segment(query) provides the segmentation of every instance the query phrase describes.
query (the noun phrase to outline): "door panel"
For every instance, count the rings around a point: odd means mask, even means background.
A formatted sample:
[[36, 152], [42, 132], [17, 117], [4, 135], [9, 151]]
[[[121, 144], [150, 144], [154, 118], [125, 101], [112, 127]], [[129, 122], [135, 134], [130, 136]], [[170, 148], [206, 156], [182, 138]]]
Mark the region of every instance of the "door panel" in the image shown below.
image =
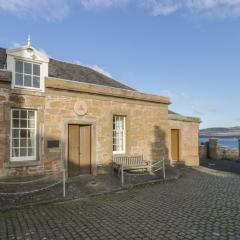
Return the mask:
[[70, 177], [77, 176], [81, 174], [90, 174], [91, 172], [91, 126], [73, 125], [69, 125], [68, 148], [68, 176]]
[[69, 147], [68, 152], [69, 150], [68, 168], [68, 174], [70, 177], [79, 175], [80, 173], [80, 168], [79, 149], [80, 144], [79, 131], [79, 126], [77, 125], [69, 125]]
[[91, 126], [80, 126], [80, 174], [90, 174], [91, 172]]
[[171, 146], [172, 160], [179, 160], [179, 130], [175, 129], [172, 129], [171, 132]]

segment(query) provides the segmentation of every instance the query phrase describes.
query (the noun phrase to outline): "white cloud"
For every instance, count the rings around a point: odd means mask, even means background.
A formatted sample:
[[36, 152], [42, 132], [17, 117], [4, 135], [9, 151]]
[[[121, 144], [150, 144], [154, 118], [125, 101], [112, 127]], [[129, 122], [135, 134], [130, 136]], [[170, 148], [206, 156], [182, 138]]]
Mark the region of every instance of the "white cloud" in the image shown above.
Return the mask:
[[79, 6], [89, 10], [93, 9], [120, 8], [129, 6], [140, 7], [151, 13], [152, 16], [170, 15], [179, 12], [189, 15], [200, 15], [210, 17], [240, 17], [240, 0], [74, 0], [76, 1], [70, 0], [0, 0], [0, 12], [5, 11], [13, 13], [17, 15], [29, 17], [28, 16], [36, 18], [43, 18], [47, 20], [60, 20], [69, 14], [72, 6], [76, 7]]
[[68, 0], [0, 0], [0, 12], [3, 11], [11, 12], [12, 13], [23, 16], [30, 16], [36, 18], [43, 18], [47, 20], [59, 20], [66, 16], [67, 15], [69, 11], [69, 7]]
[[121, 7], [129, 3], [131, 1], [129, 0], [79, 0], [82, 5], [83, 6], [88, 9], [95, 8], [102, 8], [117, 7]]
[[150, 12], [153, 16], [168, 15], [178, 12], [183, 12], [192, 15], [202, 15], [212, 17], [236, 17], [240, 16], [240, 0], [79, 0], [82, 6], [87, 9], [98, 8], [102, 8], [119, 7], [126, 6], [131, 4], [136, 7], [138, 6], [142, 7]]
[[21, 46], [21, 44], [17, 42], [13, 42], [12, 45], [15, 49], [16, 48]]
[[76, 63], [76, 64], [84, 66], [92, 69], [110, 78], [112, 78], [112, 77], [111, 73], [110, 73], [103, 68], [95, 64], [93, 65], [87, 65], [83, 64], [78, 60], [74, 62]]
[[240, 16], [240, 0], [168, 0], [164, 1], [160, 0], [145, 0], [144, 5], [151, 11], [152, 15], [156, 16], [161, 15], [168, 15], [180, 11], [184, 12], [188, 14], [195, 15], [197, 14], [212, 17], [236, 17]]
[[159, 93], [159, 95], [166, 96], [170, 98], [171, 99], [172, 99], [177, 95], [171, 91], [166, 89], [167, 90], [161, 90]]
[[112, 76], [109, 72], [102, 68], [97, 65], [85, 65], [88, 67], [106, 76], [110, 78], [112, 78]]

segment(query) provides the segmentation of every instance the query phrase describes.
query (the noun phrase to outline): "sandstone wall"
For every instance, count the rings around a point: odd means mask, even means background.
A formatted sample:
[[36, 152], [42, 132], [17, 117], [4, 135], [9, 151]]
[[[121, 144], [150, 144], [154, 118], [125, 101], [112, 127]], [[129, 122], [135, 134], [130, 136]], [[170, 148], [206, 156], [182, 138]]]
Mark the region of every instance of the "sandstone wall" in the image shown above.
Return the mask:
[[[199, 144], [198, 140], [199, 132], [199, 121], [188, 121], [183, 119], [179, 119], [175, 118], [171, 118], [169, 123], [170, 125], [170, 132], [172, 128], [173, 129], [179, 129], [180, 131], [180, 144], [179, 142], [180, 148], [180, 161], [185, 163], [185, 165], [190, 166], [198, 166], [199, 164]], [[171, 138], [170, 141], [169, 139], [171, 146]], [[170, 160], [171, 158], [171, 153], [170, 155]]]
[[[46, 94], [45, 121], [45, 141], [52, 139], [62, 139], [65, 162], [67, 161], [67, 131], [66, 126], [70, 123], [94, 123], [96, 127], [94, 128], [96, 139], [96, 151], [94, 163], [98, 167], [108, 167], [112, 160], [112, 128], [113, 115], [122, 115], [126, 116], [126, 154], [143, 154], [145, 159], [150, 160], [158, 160], [165, 149], [167, 159], [168, 152], [167, 148], [168, 128], [167, 112], [168, 110], [167, 105], [143, 102], [116, 98], [92, 95], [80, 93], [71, 93], [66, 91], [60, 93], [49, 89]], [[88, 113], [84, 116], [78, 116], [74, 110], [74, 106], [77, 101], [82, 101], [87, 105]], [[46, 159], [53, 160], [61, 156], [50, 152], [45, 147]]]
[[[100, 172], [100, 169], [107, 169], [112, 160], [112, 121], [113, 115], [122, 115], [126, 116], [126, 154], [143, 154], [145, 159], [150, 160], [158, 160], [164, 151], [166, 155], [165, 159], [168, 159], [168, 143], [169, 135], [168, 108], [167, 99], [155, 96], [129, 91], [118, 90], [86, 84], [75, 83], [70, 81], [50, 80], [46, 82], [46, 90], [44, 93], [10, 88], [11, 79], [4, 78], [4, 82], [0, 83], [0, 167], [0, 176], [32, 175], [55, 171], [58, 172], [62, 169], [62, 159], [67, 167], [67, 150], [68, 144], [67, 133], [67, 127], [69, 123], [90, 124], [94, 126], [92, 129], [95, 140], [93, 145], [94, 151], [92, 162], [95, 173]], [[15, 107], [36, 109], [38, 118], [37, 149], [37, 157], [36, 161], [21, 162], [10, 162], [9, 142], [10, 136], [10, 109]], [[86, 105], [88, 110], [87, 114], [83, 116], [79, 116], [74, 109], [75, 103], [82, 100]], [[53, 148], [48, 148], [48, 140], [60, 141], [59, 147]], [[113, 96], [116, 90], [117, 96]], [[65, 90], [61, 89], [64, 85]]]

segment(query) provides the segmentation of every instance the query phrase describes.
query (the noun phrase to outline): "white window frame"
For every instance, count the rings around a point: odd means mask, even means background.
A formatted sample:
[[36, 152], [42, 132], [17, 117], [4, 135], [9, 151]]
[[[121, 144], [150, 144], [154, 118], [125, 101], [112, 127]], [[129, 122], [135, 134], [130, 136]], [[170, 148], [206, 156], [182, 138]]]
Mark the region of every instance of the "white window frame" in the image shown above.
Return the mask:
[[[126, 116], [120, 115], [113, 115], [113, 120], [114, 122], [116, 117], [120, 117], [123, 118], [123, 137], [122, 135], [123, 139], [123, 149], [119, 151], [114, 151], [113, 149], [113, 154], [125, 154], [126, 150]], [[115, 132], [114, 128], [112, 134], [112, 140], [114, 137], [114, 130]], [[114, 145], [113, 143], [113, 145], [112, 148]]]
[[[36, 109], [20, 108], [13, 108], [11, 109], [10, 126], [10, 161], [14, 162], [27, 161], [33, 161], [37, 160], [37, 125], [37, 111]], [[34, 111], [35, 113], [35, 119], [34, 132], [35, 136], [34, 143], [34, 152], [33, 156], [25, 156], [13, 157], [12, 151], [13, 147], [12, 145], [13, 135], [13, 128], [12, 124], [13, 116], [13, 111], [15, 110], [19, 110]], [[30, 128], [23, 128], [28, 130]], [[17, 129], [21, 129], [20, 127]], [[20, 147], [19, 148], [20, 150]]]
[[[14, 58], [14, 69], [13, 80], [13, 84], [14, 88], [29, 89], [29, 90], [42, 91], [42, 68], [41, 63], [32, 61], [30, 61], [18, 58]], [[34, 74], [33, 76], [33, 64], [41, 66], [40, 67], [40, 76], [38, 76], [40, 79], [40, 84], [39, 88], [32, 87], [21, 85], [17, 85], [16, 82], [16, 62], [19, 61], [23, 63], [23, 84], [24, 82], [24, 75], [28, 75], [31, 76], [32, 79], [34, 75], [35, 76]], [[32, 74], [25, 74], [24, 71], [24, 63], [28, 63], [31, 64], [32, 68]]]

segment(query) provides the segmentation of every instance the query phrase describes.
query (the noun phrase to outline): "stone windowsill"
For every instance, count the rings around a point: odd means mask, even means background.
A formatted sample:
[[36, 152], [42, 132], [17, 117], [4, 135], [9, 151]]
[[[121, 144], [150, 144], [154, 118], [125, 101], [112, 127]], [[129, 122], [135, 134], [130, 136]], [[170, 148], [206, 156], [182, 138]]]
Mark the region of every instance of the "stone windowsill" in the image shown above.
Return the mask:
[[42, 163], [41, 162], [37, 160], [32, 160], [34, 161], [30, 160], [32, 161], [9, 161], [5, 163], [5, 167], [7, 168], [16, 167], [25, 167], [34, 166], [38, 166]]

